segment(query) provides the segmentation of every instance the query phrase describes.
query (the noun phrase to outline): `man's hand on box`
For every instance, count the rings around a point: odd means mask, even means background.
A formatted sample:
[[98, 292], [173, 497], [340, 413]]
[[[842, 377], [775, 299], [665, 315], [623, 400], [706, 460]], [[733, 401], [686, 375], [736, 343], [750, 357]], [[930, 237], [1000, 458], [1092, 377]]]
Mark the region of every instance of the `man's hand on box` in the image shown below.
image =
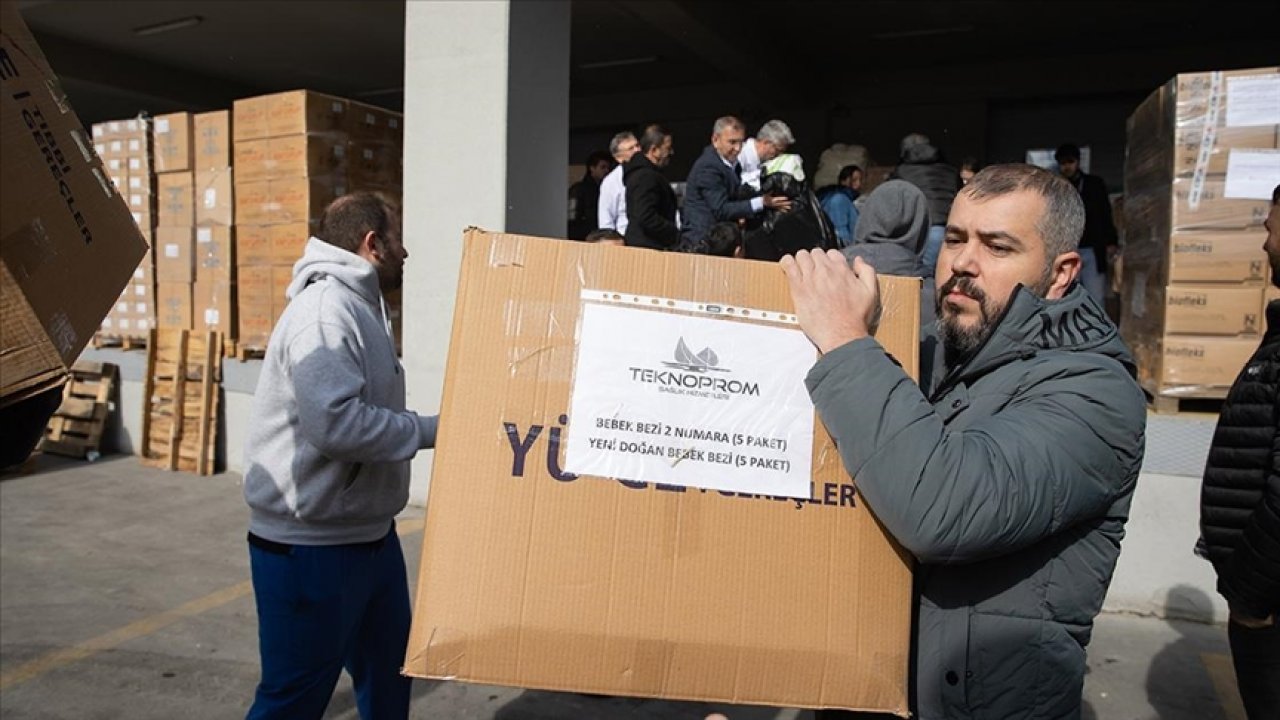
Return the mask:
[[792, 298], [801, 328], [823, 354], [851, 341], [873, 334], [880, 315], [880, 297], [878, 280], [874, 267], [858, 257], [851, 268], [842, 253], [837, 250], [821, 251], [803, 251], [784, 257], [780, 263], [788, 279]]

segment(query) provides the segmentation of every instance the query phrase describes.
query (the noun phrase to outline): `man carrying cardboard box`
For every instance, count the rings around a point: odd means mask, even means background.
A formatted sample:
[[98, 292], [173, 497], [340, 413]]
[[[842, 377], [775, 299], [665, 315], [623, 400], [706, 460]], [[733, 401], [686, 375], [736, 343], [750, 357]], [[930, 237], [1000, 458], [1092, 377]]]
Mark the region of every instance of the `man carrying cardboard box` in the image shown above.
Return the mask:
[[1027, 165], [997, 165], [983, 170], [956, 196], [937, 265], [939, 326], [946, 371], [932, 395], [926, 395], [872, 337], [880, 307], [876, 270], [858, 258], [851, 268], [839, 252], [801, 253], [783, 259], [801, 327], [823, 354], [806, 379], [811, 397], [869, 508], [918, 562], [919, 614], [915, 652], [916, 716], [925, 720], [961, 717], [1013, 717], [1074, 718], [1080, 715], [1086, 644], [1115, 566], [1144, 447], [1145, 397], [1134, 379], [1134, 365], [1113, 324], [1075, 281], [1085, 212], [1077, 192], [1063, 178]]
[[393, 519], [408, 502], [409, 459], [435, 442], [437, 419], [406, 411], [404, 370], [397, 359], [384, 294], [400, 287], [406, 255], [401, 239], [401, 214], [393, 201], [377, 193], [357, 193], [334, 200], [323, 213], [318, 235], [309, 240], [287, 293], [290, 301], [271, 335], [255, 396], [246, 454], [245, 497], [252, 511], [248, 539], [258, 617], [262, 676], [248, 718], [320, 718], [344, 666], [353, 678], [360, 715], [365, 718], [408, 718], [410, 680], [399, 673], [411, 622], [406, 570]]
[[[1201, 538], [1196, 550], [1212, 562], [1218, 577], [1218, 590], [1228, 602], [1230, 611], [1228, 634], [1239, 689], [1249, 720], [1280, 717], [1280, 567], [1280, 427], [1276, 426], [1280, 411], [1280, 301], [1272, 301], [1267, 308], [1267, 330], [1259, 347], [1234, 382], [1221, 411], [1204, 472], [1201, 502]], [[1265, 224], [1268, 233], [1264, 245], [1271, 269], [1271, 283], [1280, 288], [1280, 185], [1273, 190], [1270, 212]]]

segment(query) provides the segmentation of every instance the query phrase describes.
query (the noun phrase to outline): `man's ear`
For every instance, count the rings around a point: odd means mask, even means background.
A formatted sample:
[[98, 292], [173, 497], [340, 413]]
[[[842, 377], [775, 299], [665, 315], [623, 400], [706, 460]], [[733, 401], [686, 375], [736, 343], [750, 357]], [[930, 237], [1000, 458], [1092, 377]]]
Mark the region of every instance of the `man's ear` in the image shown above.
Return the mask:
[[1051, 283], [1046, 294], [1046, 299], [1056, 300], [1064, 297], [1080, 271], [1081, 258], [1078, 252], [1071, 251], [1058, 255], [1054, 260], [1051, 275]]

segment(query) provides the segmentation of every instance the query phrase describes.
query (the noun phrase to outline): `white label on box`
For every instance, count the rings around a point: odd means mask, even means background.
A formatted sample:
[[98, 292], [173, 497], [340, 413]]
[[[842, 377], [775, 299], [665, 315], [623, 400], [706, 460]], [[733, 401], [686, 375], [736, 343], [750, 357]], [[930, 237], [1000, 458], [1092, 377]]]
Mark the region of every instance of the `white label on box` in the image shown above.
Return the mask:
[[366, 124], [371, 125], [376, 125], [376, 117], [371, 113], [365, 113], [365, 120]]
[[146, 303], [135, 303], [135, 309], [136, 313], [146, 315], [148, 307]]
[[154, 126], [156, 134], [167, 134], [170, 130], [170, 124], [168, 118], [157, 118]]
[[121, 160], [117, 158], [112, 158], [107, 160], [107, 164], [109, 171], [119, 171], [121, 168]]
[[140, 177], [129, 177], [129, 185], [130, 189], [141, 189], [143, 184], [143, 179]]
[[94, 138], [100, 138], [105, 134], [105, 130], [101, 124], [94, 124], [92, 127], [92, 134]]
[[216, 188], [206, 188], [204, 192], [204, 205], [205, 209], [214, 209], [217, 205], [217, 193]]
[[565, 470], [569, 473], [745, 493], [809, 498], [814, 411], [804, 384], [805, 375], [816, 360], [816, 350], [798, 328], [768, 325], [723, 318], [672, 313], [648, 308], [584, 302], [570, 406]]
[[130, 206], [137, 208], [141, 208], [143, 205], [143, 196], [140, 194], [130, 194]]
[[141, 145], [140, 140], [136, 139], [130, 139], [128, 146], [130, 152], [137, 152], [141, 150]]
[[130, 328], [130, 319], [120, 319], [119, 322], [120, 329], [125, 330]]
[[122, 141], [116, 140], [110, 142], [110, 148], [111, 152], [115, 153], [119, 153], [123, 148]]
[[128, 120], [125, 125], [127, 132], [137, 132], [139, 129], [139, 121], [135, 120]]
[[214, 308], [210, 308], [205, 310], [204, 316], [206, 325], [211, 326], [215, 326], [219, 324], [220, 314], [218, 310]]
[[106, 153], [107, 149], [107, 143], [95, 143], [94, 147], [95, 151], [98, 155], [102, 155]]
[[142, 166], [140, 158], [129, 158], [129, 169], [134, 170], [141, 169]]
[[165, 245], [165, 256], [169, 258], [176, 258], [180, 256], [180, 249], [178, 244], [170, 243]]
[[1261, 150], [1251, 150], [1231, 149], [1228, 158], [1224, 197], [1230, 199], [1245, 199], [1270, 200], [1275, 187], [1280, 184], [1280, 150], [1271, 149]]
[[343, 112], [342, 103], [336, 101], [332, 103], [331, 109], [333, 113], [339, 113]]
[[146, 285], [134, 285], [135, 289], [135, 295], [145, 297], [146, 293]]
[[197, 228], [196, 237], [198, 243], [210, 243], [212, 240], [212, 232], [210, 228], [201, 227]]
[[138, 328], [141, 330], [145, 330], [150, 327], [150, 323], [149, 319], [141, 319], [137, 321]]
[[117, 312], [126, 313], [128, 312], [128, 302], [118, 302], [116, 308]]
[[1264, 75], [1260, 76], [1233, 77], [1228, 78], [1228, 88], [1226, 106], [1226, 126], [1231, 127], [1269, 125], [1280, 124], [1280, 75]]
[[109, 125], [110, 132], [115, 133], [120, 132], [121, 128], [121, 123], [118, 121], [111, 121]]
[[134, 272], [134, 277], [140, 280], [144, 279], [145, 275], [144, 271], [141, 267], [137, 267]]

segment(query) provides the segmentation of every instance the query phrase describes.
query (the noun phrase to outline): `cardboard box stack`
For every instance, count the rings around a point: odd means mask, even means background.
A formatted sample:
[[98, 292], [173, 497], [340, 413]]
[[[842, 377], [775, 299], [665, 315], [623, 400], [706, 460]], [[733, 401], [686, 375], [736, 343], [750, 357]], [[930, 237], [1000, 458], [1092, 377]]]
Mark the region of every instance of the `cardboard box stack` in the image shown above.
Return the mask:
[[157, 202], [155, 255], [157, 287], [157, 327], [177, 329], [192, 329], [192, 289], [195, 278], [195, 225], [192, 115], [186, 111], [155, 117], [153, 125], [153, 142], [156, 172]]
[[1125, 175], [1122, 333], [1138, 359], [1141, 383], [1154, 396], [1187, 397], [1221, 397], [1257, 345], [1264, 320], [1264, 288], [1270, 276], [1266, 257], [1261, 248], [1272, 189], [1280, 179], [1280, 70], [1274, 68], [1181, 74], [1151, 94], [1129, 118]]
[[[96, 123], [91, 129], [96, 150], [110, 179], [118, 190], [146, 242], [155, 245], [156, 196], [151, 135], [151, 119], [144, 117]], [[98, 336], [112, 340], [144, 340], [156, 321], [154, 257], [149, 251], [137, 267], [114, 307], [101, 324]]]
[[192, 126], [194, 135], [193, 152], [195, 219], [194, 255], [195, 269], [192, 297], [193, 325], [196, 330], [222, 332], [225, 338], [233, 340], [237, 337], [235, 294], [236, 283], [232, 153], [232, 118], [229, 109], [194, 115]]
[[335, 97], [302, 90], [237, 100], [233, 109], [234, 211], [236, 226], [237, 305], [240, 345], [249, 348], [264, 348], [277, 318], [282, 314], [292, 269], [327, 203], [352, 189], [385, 191], [400, 196], [402, 131], [400, 114]]

